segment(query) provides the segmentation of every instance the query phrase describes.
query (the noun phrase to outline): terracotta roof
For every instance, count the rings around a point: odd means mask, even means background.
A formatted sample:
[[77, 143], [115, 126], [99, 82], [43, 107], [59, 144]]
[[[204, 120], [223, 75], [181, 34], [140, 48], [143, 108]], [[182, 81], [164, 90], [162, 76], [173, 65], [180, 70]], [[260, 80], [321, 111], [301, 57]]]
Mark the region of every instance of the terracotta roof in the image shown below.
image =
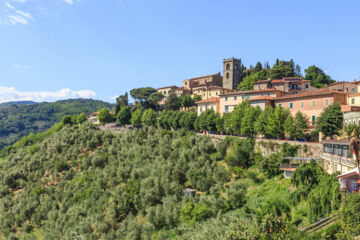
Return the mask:
[[179, 90], [186, 90], [190, 91], [190, 89], [186, 87], [183, 86], [178, 88], [177, 87], [176, 91]]
[[255, 90], [241, 91], [237, 91], [230, 93], [222, 94], [219, 96], [234, 95], [241, 94], [254, 93], [269, 92], [283, 92], [283, 91], [276, 89], [272, 88], [274, 89], [267, 89]]
[[276, 98], [275, 100], [289, 99], [296, 98], [316, 96], [322, 95], [337, 94], [345, 94], [334, 90], [324, 89], [320, 89], [322, 90], [314, 91], [304, 92], [296, 94], [283, 96]]
[[178, 88], [177, 86], [173, 85], [174, 86], [169, 86], [158, 88], [156, 89], [159, 90], [169, 88], [173, 89]]
[[197, 101], [196, 104], [201, 103], [211, 102], [215, 102], [219, 101], [219, 98], [215, 97], [213, 97], [208, 99]]
[[274, 100], [275, 98], [274, 97], [264, 96], [261, 96], [251, 99], [248, 100], [250, 101], [265, 100]]
[[215, 73], [217, 74], [212, 74], [204, 76], [197, 77], [184, 80], [184, 81], [191, 80], [189, 81], [194, 80], [195, 80], [203, 78], [211, 77], [216, 76], [221, 74], [219, 73]]
[[293, 77], [285, 77], [282, 79], [272, 79], [262, 80], [254, 82], [254, 84], [263, 83], [269, 82], [274, 83], [279, 83], [284, 82], [291, 79], [298, 80], [298, 82], [310, 82], [310, 80], [306, 80], [301, 78]]
[[360, 112], [360, 106], [348, 105], [341, 105], [341, 110], [343, 113], [352, 112]]
[[358, 168], [355, 168], [351, 170], [342, 174], [337, 176], [337, 178], [344, 178], [356, 175], [359, 176], [359, 172]]
[[210, 89], [219, 89], [232, 90], [230, 89], [224, 88], [220, 86], [212, 85], [208, 86], [204, 85], [199, 85], [201, 86], [196, 86], [191, 89], [195, 90]]

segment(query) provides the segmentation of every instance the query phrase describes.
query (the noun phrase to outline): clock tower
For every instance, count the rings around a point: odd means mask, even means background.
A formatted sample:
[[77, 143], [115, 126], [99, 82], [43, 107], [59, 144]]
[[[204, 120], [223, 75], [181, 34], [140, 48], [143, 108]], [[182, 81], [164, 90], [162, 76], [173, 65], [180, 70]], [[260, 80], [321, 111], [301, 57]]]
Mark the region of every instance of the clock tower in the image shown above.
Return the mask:
[[223, 88], [231, 89], [232, 90], [236, 90], [238, 85], [241, 81], [241, 61], [240, 59], [236, 59], [233, 57], [234, 58], [224, 59], [223, 62]]

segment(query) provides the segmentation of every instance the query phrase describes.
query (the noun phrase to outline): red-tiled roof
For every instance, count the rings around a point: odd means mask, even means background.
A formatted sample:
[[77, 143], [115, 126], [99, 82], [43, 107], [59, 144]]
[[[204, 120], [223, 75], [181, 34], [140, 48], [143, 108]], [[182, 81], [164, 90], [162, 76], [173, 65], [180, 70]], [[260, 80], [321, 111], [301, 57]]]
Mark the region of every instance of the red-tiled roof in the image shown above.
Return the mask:
[[265, 82], [276, 83], [281, 83], [292, 79], [294, 80], [298, 80], [300, 82], [310, 82], [310, 80], [306, 80], [301, 78], [293, 77], [285, 77], [282, 79], [270, 79], [257, 81], [253, 84], [267, 83]]
[[275, 100], [289, 99], [305, 97], [312, 96], [326, 95], [333, 94], [345, 94], [334, 90], [324, 89], [320, 89], [322, 90], [314, 91], [304, 92], [296, 94], [283, 96], [276, 98]]
[[261, 80], [254, 82], [254, 84], [265, 83], [271, 81], [271, 79], [266, 79], [268, 80]]
[[214, 97], [207, 99], [198, 101], [196, 102], [197, 104], [200, 103], [212, 102], [216, 102], [219, 101], [219, 98], [215, 97]]
[[185, 90], [190, 91], [190, 89], [186, 87], [183, 86], [178, 88], [177, 87], [176, 91], [179, 90]]
[[211, 77], [216, 76], [221, 74], [219, 73], [215, 73], [217, 74], [212, 74], [204, 76], [197, 77], [189, 79], [187, 79], [184, 81], [189, 80], [192, 81], [190, 80], [195, 80], [203, 78]]
[[172, 85], [174, 86], [169, 86], [158, 88], [156, 89], [159, 90], [169, 88], [174, 89], [179, 87]]
[[275, 98], [274, 97], [264, 96], [261, 96], [251, 99], [248, 100], [250, 101], [265, 100], [274, 100]]
[[257, 90], [241, 91], [237, 91], [230, 93], [222, 94], [219, 96], [231, 95], [244, 94], [251, 93], [255, 93], [270, 92], [283, 92], [283, 91], [276, 89], [272, 88], [274, 89], [265, 89]]

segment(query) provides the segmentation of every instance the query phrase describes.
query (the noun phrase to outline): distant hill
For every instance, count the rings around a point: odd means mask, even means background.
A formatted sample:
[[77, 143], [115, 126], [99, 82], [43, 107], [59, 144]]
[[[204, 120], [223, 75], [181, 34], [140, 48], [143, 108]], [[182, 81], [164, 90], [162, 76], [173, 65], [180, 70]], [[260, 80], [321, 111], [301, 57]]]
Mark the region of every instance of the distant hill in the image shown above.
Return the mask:
[[11, 102], [7, 102], [3, 103], [0, 104], [0, 108], [5, 107], [7, 107], [13, 105], [25, 105], [36, 104], [36, 102], [30, 101], [15, 101]]
[[97, 100], [87, 99], [72, 99], [70, 100], [63, 100], [51, 103], [16, 102], [12, 104], [10, 103], [4, 103], [9, 106], [0, 106], [0, 149], [17, 141], [22, 137], [34, 132], [34, 133], [43, 131], [54, 125], [54, 123], [59, 122], [64, 115], [84, 113], [88, 114], [98, 110], [103, 107], [113, 108], [112, 104]]

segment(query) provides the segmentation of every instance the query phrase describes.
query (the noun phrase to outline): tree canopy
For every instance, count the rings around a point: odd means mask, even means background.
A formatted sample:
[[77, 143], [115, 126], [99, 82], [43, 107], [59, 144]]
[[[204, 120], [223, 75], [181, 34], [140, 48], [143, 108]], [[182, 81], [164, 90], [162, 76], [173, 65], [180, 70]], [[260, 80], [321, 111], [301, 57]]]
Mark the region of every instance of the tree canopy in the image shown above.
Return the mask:
[[311, 86], [320, 88], [335, 82], [336, 81], [332, 80], [330, 76], [326, 74], [325, 73], [324, 71], [314, 65], [313, 65], [305, 69], [305, 79], [310, 80], [311, 80]]
[[317, 126], [316, 126], [318, 131], [323, 133], [326, 137], [332, 137], [333, 135], [337, 135], [339, 132], [343, 127], [343, 120], [344, 118], [339, 103], [335, 103], [324, 109], [317, 121]]

